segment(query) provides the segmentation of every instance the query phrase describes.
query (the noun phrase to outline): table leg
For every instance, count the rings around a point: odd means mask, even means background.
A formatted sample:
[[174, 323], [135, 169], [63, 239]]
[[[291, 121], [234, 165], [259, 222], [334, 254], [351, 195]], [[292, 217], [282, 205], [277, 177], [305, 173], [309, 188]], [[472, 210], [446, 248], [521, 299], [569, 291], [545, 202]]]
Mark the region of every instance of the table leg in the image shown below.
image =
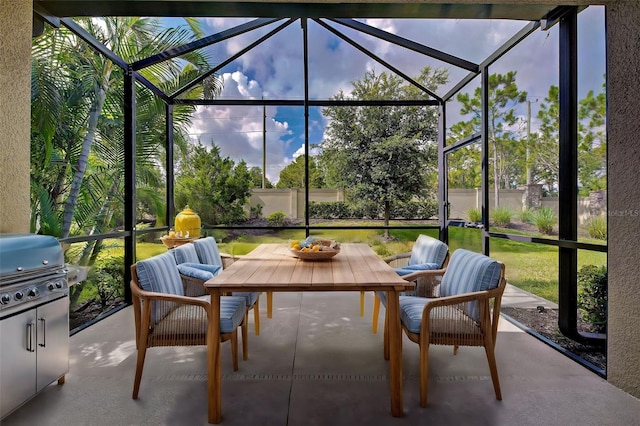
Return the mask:
[[403, 407], [402, 365], [402, 332], [399, 311], [399, 294], [396, 290], [387, 292], [387, 312], [389, 331], [389, 343], [390, 349], [389, 374], [392, 417], [400, 417], [404, 416]]
[[272, 311], [273, 295], [271, 291], [267, 291], [267, 318], [272, 318]]
[[208, 422], [217, 424], [221, 422], [221, 383], [222, 379], [221, 370], [220, 343], [220, 291], [217, 289], [210, 289], [211, 297], [211, 310], [208, 327], [207, 340], [207, 377], [208, 399]]

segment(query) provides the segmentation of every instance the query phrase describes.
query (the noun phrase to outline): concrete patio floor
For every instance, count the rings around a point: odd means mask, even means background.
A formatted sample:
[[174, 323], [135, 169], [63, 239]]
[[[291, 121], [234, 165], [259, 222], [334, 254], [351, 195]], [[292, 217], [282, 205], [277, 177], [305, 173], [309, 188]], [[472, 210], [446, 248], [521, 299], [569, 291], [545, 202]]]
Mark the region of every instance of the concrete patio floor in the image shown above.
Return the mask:
[[[372, 294], [367, 294], [365, 317], [358, 317], [359, 293], [275, 293], [273, 319], [266, 319], [266, 298], [261, 296], [261, 335], [253, 335], [253, 315], [250, 322], [249, 361], [240, 361], [240, 371], [232, 372], [229, 343], [222, 344], [223, 394], [223, 425], [332, 426], [377, 425], [640, 425], [640, 401], [611, 385], [595, 374], [502, 319], [496, 350], [503, 402], [495, 399], [483, 348], [462, 348], [455, 357], [451, 347], [432, 347], [430, 351], [429, 408], [420, 408], [418, 401], [418, 347], [405, 337], [403, 341], [404, 403], [405, 417], [391, 418], [387, 376], [388, 366], [382, 355], [382, 333], [371, 334]], [[138, 400], [132, 400], [131, 395], [136, 357], [132, 309], [129, 307], [71, 337], [70, 370], [63, 386], [53, 384], [3, 421], [2, 426], [36, 425], [207, 425], [206, 347], [153, 348], [148, 351]], [[509, 290], [504, 303], [524, 303], [529, 296]]]

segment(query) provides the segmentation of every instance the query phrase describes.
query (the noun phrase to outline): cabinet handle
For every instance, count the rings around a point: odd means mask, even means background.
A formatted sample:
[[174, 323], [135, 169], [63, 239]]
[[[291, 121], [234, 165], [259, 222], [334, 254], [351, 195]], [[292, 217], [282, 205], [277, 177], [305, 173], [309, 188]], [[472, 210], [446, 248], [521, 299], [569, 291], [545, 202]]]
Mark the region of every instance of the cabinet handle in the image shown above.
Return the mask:
[[40, 318], [39, 320], [41, 323], [42, 327], [42, 343], [37, 344], [41, 347], [46, 347], [46, 319], [44, 318]]
[[27, 329], [26, 327], [27, 332], [26, 341], [27, 343], [26, 348], [28, 352], [35, 352], [35, 350], [33, 346], [33, 336], [34, 328], [35, 324], [32, 322], [27, 324]]

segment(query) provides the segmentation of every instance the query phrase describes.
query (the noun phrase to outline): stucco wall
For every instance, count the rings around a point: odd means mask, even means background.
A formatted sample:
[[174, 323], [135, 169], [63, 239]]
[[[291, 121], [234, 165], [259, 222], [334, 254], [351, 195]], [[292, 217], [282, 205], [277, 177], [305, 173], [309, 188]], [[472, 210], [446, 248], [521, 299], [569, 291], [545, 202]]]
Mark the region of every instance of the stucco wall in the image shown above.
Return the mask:
[[[304, 218], [305, 193], [304, 189], [252, 189], [249, 203], [252, 208], [258, 205], [262, 205], [262, 216], [264, 217], [276, 211], [281, 211], [291, 218]], [[309, 194], [310, 201], [323, 202], [328, 202], [343, 201], [344, 197], [343, 192], [338, 190], [324, 189], [310, 189]]]
[[0, 166], [0, 233], [20, 233], [29, 231], [29, 217], [30, 205], [29, 201], [30, 137], [30, 69], [32, 14], [31, 1], [19, 0], [0, 0]]
[[[449, 189], [448, 196], [450, 205], [449, 216], [452, 219], [468, 219], [467, 211], [472, 208], [480, 209], [482, 205], [482, 193], [479, 187], [474, 189]], [[503, 189], [499, 191], [499, 206], [512, 209], [515, 213], [521, 211], [523, 206], [522, 196], [524, 191], [516, 189]], [[495, 195], [492, 189], [489, 195], [489, 204], [491, 211], [493, 208]]]
[[637, 170], [640, 156], [640, 49], [640, 3], [635, 0], [622, 0], [606, 8], [608, 56], [607, 60], [608, 74], [608, 190], [609, 213], [608, 219], [609, 261], [608, 269], [609, 289], [608, 348], [607, 373], [609, 382], [640, 398], [640, 243], [640, 175]]

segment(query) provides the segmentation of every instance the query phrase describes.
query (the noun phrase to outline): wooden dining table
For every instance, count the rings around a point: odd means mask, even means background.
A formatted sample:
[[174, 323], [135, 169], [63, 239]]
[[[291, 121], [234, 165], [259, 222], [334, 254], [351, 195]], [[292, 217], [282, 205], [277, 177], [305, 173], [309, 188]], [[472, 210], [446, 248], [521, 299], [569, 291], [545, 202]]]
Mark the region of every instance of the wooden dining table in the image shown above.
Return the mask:
[[222, 418], [222, 384], [220, 342], [220, 295], [230, 292], [289, 292], [312, 291], [387, 291], [387, 308], [389, 323], [389, 342], [390, 346], [389, 373], [391, 415], [395, 417], [403, 417], [402, 354], [402, 333], [399, 312], [399, 293], [413, 288], [413, 284], [404, 280], [366, 244], [341, 244], [339, 254], [328, 260], [315, 261], [299, 259], [291, 252], [286, 244], [262, 244], [253, 251], [237, 260], [217, 276], [205, 282], [205, 287], [210, 294], [212, 311], [208, 329], [208, 357], [207, 361], [208, 385], [208, 423], [220, 423]]

